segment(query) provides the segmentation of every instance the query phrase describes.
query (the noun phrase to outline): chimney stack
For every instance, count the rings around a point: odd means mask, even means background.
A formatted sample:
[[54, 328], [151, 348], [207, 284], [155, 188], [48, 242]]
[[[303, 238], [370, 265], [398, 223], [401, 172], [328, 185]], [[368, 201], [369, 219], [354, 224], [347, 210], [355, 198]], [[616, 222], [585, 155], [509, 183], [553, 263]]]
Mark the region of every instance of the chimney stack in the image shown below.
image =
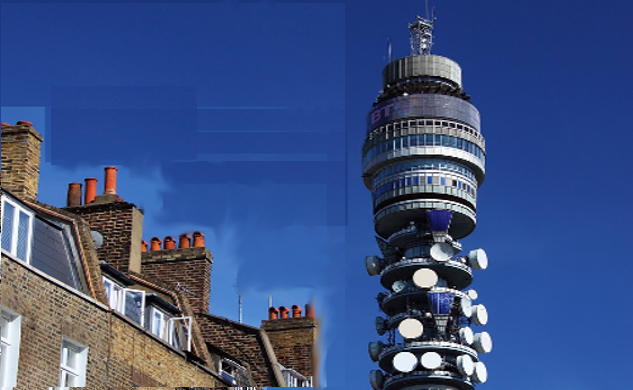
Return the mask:
[[14, 126], [3, 123], [1, 127], [1, 158], [2, 186], [9, 191], [20, 198], [25, 200], [32, 201], [36, 200], [39, 181], [39, 175], [41, 144], [43, 140], [42, 136], [32, 127], [32, 123], [27, 121], [20, 121]]

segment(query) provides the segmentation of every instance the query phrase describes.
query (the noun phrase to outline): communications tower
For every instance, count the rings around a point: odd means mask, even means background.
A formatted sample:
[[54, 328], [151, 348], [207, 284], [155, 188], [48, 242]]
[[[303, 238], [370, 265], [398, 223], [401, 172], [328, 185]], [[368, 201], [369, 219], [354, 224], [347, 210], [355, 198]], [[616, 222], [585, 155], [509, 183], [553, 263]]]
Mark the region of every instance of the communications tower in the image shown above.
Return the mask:
[[378, 362], [379, 369], [370, 371], [370, 383], [375, 390], [473, 390], [475, 383], [485, 383], [488, 374], [481, 355], [492, 351], [492, 341], [489, 334], [480, 328], [489, 321], [485, 305], [478, 304], [476, 291], [468, 288], [472, 281], [473, 271], [485, 269], [489, 262], [483, 249], [475, 249], [461, 256], [462, 245], [457, 241], [471, 233], [475, 228], [477, 191], [485, 176], [485, 141], [481, 134], [479, 113], [462, 88], [460, 67], [454, 60], [431, 54], [433, 19], [419, 17], [409, 25], [412, 55], [391, 61], [383, 70], [383, 88], [367, 117], [367, 136], [363, 146], [363, 177], [366, 187], [372, 192], [375, 230], [382, 257], [369, 255], [365, 260], [368, 273], [379, 278], [384, 290], [377, 295], [378, 307], [386, 315], [375, 318], [376, 331], [384, 340], [369, 342], [369, 353], [372, 360]]

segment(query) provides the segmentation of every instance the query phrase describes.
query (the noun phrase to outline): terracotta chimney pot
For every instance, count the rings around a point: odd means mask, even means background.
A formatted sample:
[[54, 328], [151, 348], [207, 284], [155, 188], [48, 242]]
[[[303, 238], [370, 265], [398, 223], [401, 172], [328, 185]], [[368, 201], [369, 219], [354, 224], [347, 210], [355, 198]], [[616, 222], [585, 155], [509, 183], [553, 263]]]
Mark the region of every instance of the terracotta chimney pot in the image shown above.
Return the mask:
[[32, 128], [33, 124], [33, 123], [29, 121], [27, 121], [21, 120], [23, 121], [19, 121], [18, 120], [17, 125], [22, 125], [31, 126]]
[[297, 305], [293, 305], [292, 308], [292, 317], [295, 318], [299, 318], [301, 317], [302, 309], [301, 307]]
[[105, 172], [105, 185], [104, 194], [109, 194], [116, 195], [116, 177], [118, 168], [111, 166], [109, 167], [104, 168]]
[[279, 310], [281, 314], [280, 318], [282, 319], [286, 319], [289, 318], [289, 312], [290, 310], [284, 306], [281, 306], [279, 309]]
[[269, 320], [273, 320], [278, 319], [278, 316], [279, 310], [274, 307], [270, 307], [268, 310], [269, 314]]
[[186, 233], [179, 235], [179, 248], [190, 248], [191, 246], [191, 237]]
[[1, 122], [0, 125], [2, 127], [12, 126], [8, 123], [6, 122], [5, 122]]
[[205, 245], [204, 236], [205, 235], [200, 232], [194, 232], [193, 235], [193, 247], [204, 247]]
[[312, 318], [316, 318], [315, 313], [314, 305], [313, 303], [311, 304], [306, 304], [305, 307], [305, 317]]
[[84, 178], [85, 184], [85, 193], [84, 204], [88, 204], [94, 201], [97, 191], [97, 178], [86, 178], [85, 180]]
[[161, 246], [162, 242], [159, 237], [152, 237], [150, 241], [150, 250], [153, 251], [161, 250]]
[[176, 243], [173, 237], [171, 236], [166, 236], [164, 239], [164, 249], [167, 250], [171, 250], [175, 249]]
[[141, 251], [143, 253], [148, 252], [148, 243], [144, 240], [142, 240], [142, 244]]
[[69, 185], [67, 197], [67, 207], [73, 207], [81, 205], [82, 193], [82, 183], [70, 183]]

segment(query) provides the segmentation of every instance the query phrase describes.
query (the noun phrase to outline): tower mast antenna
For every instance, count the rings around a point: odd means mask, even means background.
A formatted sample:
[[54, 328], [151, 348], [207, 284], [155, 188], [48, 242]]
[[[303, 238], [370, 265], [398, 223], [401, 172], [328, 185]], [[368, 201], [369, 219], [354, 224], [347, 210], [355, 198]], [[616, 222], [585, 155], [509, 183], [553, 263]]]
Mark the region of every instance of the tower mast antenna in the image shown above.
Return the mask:
[[428, 4], [428, 0], [426, 2], [426, 18], [422, 18], [421, 16], [417, 16], [416, 22], [408, 25], [410, 36], [411, 55], [427, 55], [431, 54], [431, 49], [433, 42], [433, 35], [432, 33], [434, 21], [434, 12], [433, 10], [429, 19]]

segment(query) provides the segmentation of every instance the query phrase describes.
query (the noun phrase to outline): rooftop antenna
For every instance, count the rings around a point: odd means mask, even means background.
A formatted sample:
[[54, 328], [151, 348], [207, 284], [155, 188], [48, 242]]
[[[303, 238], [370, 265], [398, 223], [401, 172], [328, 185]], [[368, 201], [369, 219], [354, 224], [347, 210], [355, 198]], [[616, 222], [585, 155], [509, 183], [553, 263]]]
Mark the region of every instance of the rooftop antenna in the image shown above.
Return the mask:
[[431, 49], [433, 42], [433, 37], [432, 33], [434, 20], [434, 10], [431, 11], [431, 15], [429, 18], [428, 4], [428, 0], [426, 0], [426, 17], [417, 16], [416, 22], [408, 25], [410, 35], [411, 55], [427, 55], [431, 54]]

